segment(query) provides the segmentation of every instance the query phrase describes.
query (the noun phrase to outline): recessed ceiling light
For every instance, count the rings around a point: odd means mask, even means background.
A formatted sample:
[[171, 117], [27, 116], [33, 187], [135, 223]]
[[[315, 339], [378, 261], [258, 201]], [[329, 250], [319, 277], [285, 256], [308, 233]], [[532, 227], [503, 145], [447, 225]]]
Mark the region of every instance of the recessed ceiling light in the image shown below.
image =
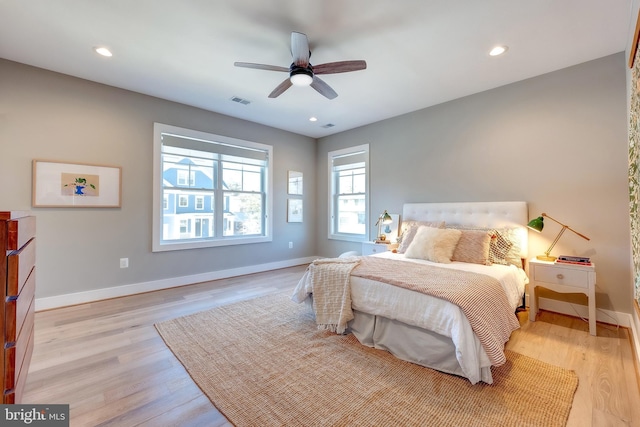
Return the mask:
[[113, 56], [113, 55], [109, 49], [105, 47], [96, 47], [95, 46], [94, 51], [100, 55], [107, 57], [109, 57]]
[[490, 56], [498, 56], [503, 54], [508, 50], [508, 46], [497, 46], [493, 48], [489, 53]]
[[310, 116], [309, 121], [314, 122], [316, 122], [318, 119], [315, 117], [311, 117]]

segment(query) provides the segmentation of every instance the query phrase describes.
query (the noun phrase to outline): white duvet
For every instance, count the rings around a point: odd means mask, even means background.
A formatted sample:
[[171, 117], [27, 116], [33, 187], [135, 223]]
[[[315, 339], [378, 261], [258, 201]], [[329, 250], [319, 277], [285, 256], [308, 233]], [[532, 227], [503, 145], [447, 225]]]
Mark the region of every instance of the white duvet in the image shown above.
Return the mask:
[[[351, 289], [352, 309], [366, 313], [381, 316], [435, 332], [451, 339], [456, 349], [456, 357], [464, 375], [474, 384], [480, 381], [492, 384], [489, 359], [461, 309], [457, 306], [447, 301], [410, 290], [368, 279], [351, 276]], [[489, 275], [500, 282], [514, 311], [520, 305], [525, 286], [528, 280], [524, 271], [514, 266], [497, 265], [487, 266], [475, 264], [456, 262], [449, 264], [442, 264], [416, 259], [405, 258], [404, 255], [390, 252], [384, 252], [373, 256], [426, 264], [444, 268], [459, 269]], [[292, 300], [299, 303], [309, 298], [303, 286], [299, 284], [292, 295]]]

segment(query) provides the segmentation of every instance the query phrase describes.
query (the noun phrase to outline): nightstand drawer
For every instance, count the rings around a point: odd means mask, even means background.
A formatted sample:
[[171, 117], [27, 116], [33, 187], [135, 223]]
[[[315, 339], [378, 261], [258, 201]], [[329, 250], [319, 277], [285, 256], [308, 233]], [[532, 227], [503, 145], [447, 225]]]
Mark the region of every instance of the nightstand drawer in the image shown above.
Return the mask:
[[534, 279], [536, 282], [540, 282], [563, 285], [581, 288], [588, 288], [589, 281], [588, 279], [588, 271], [583, 271], [571, 269], [565, 269], [554, 266], [536, 266], [534, 272]]
[[363, 256], [386, 252], [389, 250], [389, 245], [385, 243], [363, 242], [362, 249], [362, 254]]

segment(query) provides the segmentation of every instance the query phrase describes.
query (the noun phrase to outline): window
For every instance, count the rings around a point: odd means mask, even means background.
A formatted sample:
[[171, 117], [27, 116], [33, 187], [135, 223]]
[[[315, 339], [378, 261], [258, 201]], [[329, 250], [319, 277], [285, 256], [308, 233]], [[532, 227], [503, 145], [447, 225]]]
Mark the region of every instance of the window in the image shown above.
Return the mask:
[[365, 145], [329, 152], [328, 157], [330, 198], [329, 205], [329, 238], [334, 239], [356, 241], [363, 241], [368, 240], [369, 219], [368, 198], [368, 176], [369, 146]]
[[272, 146], [157, 123], [154, 123], [154, 199], [153, 222], [153, 251], [161, 251], [271, 241], [271, 197], [272, 181], [271, 176]]

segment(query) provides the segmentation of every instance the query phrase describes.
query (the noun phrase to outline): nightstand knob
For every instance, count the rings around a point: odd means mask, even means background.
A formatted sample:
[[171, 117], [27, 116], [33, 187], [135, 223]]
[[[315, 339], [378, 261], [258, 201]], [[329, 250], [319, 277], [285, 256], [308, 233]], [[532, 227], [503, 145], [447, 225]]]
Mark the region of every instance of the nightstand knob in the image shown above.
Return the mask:
[[557, 276], [555, 276], [559, 279], [563, 279], [564, 278], [563, 274], [557, 274]]

